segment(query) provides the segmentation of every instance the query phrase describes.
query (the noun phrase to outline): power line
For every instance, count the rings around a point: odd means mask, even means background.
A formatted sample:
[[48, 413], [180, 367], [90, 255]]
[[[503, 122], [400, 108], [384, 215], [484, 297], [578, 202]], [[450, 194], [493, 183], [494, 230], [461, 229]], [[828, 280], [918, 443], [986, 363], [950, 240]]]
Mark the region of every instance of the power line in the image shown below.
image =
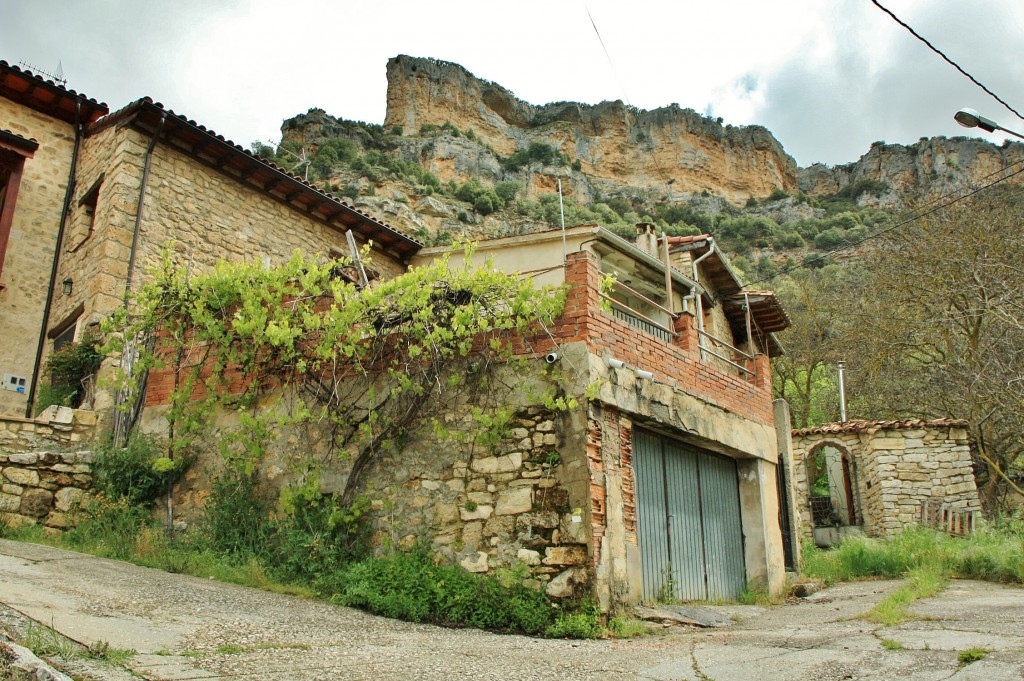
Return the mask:
[[1024, 161], [1020, 161], [987, 176], [982, 179], [987, 179], [997, 174], [1005, 172], [1017, 165], [1021, 167], [1009, 174], [945, 201], [950, 195], [941, 196], [933, 202], [933, 207], [916, 211], [908, 217], [869, 234], [857, 240], [847, 241], [845, 245], [822, 254], [803, 259], [797, 264], [786, 267], [775, 273], [749, 283], [748, 287], [774, 279], [780, 276], [824, 260], [831, 256], [855, 247], [914, 221], [928, 216], [971, 197], [1024, 172]]
[[925, 38], [919, 34], [909, 25], [900, 19], [890, 10], [885, 7], [877, 0], [871, 0], [872, 3], [888, 15], [899, 24], [905, 28], [915, 37], [957, 70], [1019, 118], [1024, 121], [1024, 116], [970, 74]]

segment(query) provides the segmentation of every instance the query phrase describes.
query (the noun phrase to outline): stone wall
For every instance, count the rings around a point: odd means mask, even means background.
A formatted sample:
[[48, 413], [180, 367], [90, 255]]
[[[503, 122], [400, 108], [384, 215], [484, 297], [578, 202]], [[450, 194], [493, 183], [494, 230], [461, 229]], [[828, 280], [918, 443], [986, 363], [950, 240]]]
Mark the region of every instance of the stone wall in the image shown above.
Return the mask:
[[793, 431], [794, 480], [803, 531], [809, 535], [812, 524], [809, 502], [808, 458], [827, 445], [851, 455], [854, 463], [853, 476], [854, 504], [868, 535], [890, 536], [919, 522], [922, 504], [929, 501], [955, 509], [979, 511], [981, 507], [973, 473], [970, 446], [965, 422], [945, 420], [931, 421], [916, 420], [897, 422], [856, 421]]
[[[307, 256], [330, 256], [332, 251], [349, 254], [344, 231], [329, 226], [163, 143], [158, 143], [154, 150], [147, 186], [134, 281], [136, 286], [150, 268], [158, 264], [164, 247], [173, 243], [175, 259], [196, 272], [211, 268], [218, 260], [260, 262], [268, 258], [272, 266], [289, 260], [297, 249]], [[123, 301], [148, 137], [135, 129], [114, 126], [89, 136], [84, 144], [79, 167], [80, 178], [71, 218], [74, 228], [60, 266], [58, 280], [71, 277], [84, 283], [72, 296], [55, 300], [52, 321], [56, 323], [83, 302], [85, 306], [84, 322], [99, 321]], [[85, 227], [87, 221], [77, 200], [102, 176], [92, 232]], [[390, 256], [374, 250], [373, 266], [385, 279], [394, 276], [404, 268]]]
[[10, 525], [42, 523], [45, 527], [63, 529], [72, 523], [71, 513], [87, 496], [91, 487], [93, 452], [87, 447], [96, 432], [97, 414], [88, 411], [51, 407], [36, 419], [0, 418], [0, 518]]
[[[71, 125], [0, 97], [0, 129], [6, 129], [26, 138], [33, 138], [40, 143], [33, 158], [26, 159], [0, 284], [0, 317], [3, 321], [4, 342], [0, 348], [0, 374], [9, 373], [31, 379], [38, 337], [73, 148], [73, 129]], [[27, 393], [0, 390], [0, 415], [22, 416], [25, 412]]]
[[[542, 587], [555, 599], [589, 594], [590, 536], [583, 509], [589, 506], [586, 462], [579, 447], [580, 438], [571, 437], [575, 414], [556, 414], [538, 405], [519, 410], [512, 422], [509, 436], [492, 449], [460, 447], [449, 441], [424, 438], [378, 461], [369, 476], [365, 492], [371, 500], [375, 545], [408, 547], [425, 538], [440, 557], [460, 564], [468, 571], [482, 573], [520, 566], [528, 572], [527, 584]], [[468, 415], [461, 426], [472, 427]]]

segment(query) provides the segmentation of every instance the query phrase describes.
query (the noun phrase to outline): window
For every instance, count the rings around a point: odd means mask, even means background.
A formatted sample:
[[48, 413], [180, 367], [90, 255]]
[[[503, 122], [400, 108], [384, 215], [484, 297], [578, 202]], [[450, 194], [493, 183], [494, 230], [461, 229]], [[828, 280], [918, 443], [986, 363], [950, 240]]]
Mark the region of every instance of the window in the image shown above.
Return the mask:
[[105, 176], [102, 174], [81, 197], [78, 203], [78, 209], [73, 216], [71, 226], [71, 232], [69, 236], [67, 252], [72, 253], [80, 249], [91, 237], [95, 226], [95, 216], [100, 189]]
[[2, 272], [13, 222], [15, 205], [21, 182], [25, 159], [33, 156], [38, 144], [35, 140], [27, 139], [10, 132], [0, 129], [0, 275]]
[[47, 337], [53, 341], [53, 351], [59, 350], [75, 341], [78, 320], [84, 314], [84, 303], [78, 305], [64, 320], [54, 327], [48, 332]]

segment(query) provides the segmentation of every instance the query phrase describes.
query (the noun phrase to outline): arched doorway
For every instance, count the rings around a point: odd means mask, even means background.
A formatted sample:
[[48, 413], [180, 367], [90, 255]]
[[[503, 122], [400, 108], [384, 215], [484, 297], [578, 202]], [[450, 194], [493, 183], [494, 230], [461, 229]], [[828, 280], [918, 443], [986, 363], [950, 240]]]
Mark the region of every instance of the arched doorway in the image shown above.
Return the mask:
[[856, 466], [850, 453], [838, 443], [823, 442], [815, 446], [807, 456], [807, 470], [808, 494], [814, 528], [837, 528], [859, 526], [861, 515], [855, 491]]

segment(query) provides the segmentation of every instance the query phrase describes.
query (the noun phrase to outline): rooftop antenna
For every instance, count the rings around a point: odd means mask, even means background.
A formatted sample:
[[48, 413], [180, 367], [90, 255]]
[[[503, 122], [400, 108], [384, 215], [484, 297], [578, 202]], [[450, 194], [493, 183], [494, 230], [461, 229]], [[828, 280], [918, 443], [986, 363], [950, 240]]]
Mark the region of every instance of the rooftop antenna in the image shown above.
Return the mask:
[[291, 171], [297, 175], [300, 168], [304, 168], [304, 179], [308, 181], [309, 170], [311, 163], [307, 156], [306, 150], [305, 146], [301, 147], [299, 155], [283, 147], [281, 142], [276, 143], [274, 142], [265, 143], [260, 140], [256, 140], [256, 143], [266, 146], [270, 146], [274, 148], [276, 153], [284, 152], [298, 161]]
[[66, 86], [67, 81], [63, 74], [62, 63], [59, 61], [55, 74], [46, 71], [27, 62], [19, 61], [19, 66], [26, 70], [31, 72], [36, 75], [53, 82], [61, 86]]

